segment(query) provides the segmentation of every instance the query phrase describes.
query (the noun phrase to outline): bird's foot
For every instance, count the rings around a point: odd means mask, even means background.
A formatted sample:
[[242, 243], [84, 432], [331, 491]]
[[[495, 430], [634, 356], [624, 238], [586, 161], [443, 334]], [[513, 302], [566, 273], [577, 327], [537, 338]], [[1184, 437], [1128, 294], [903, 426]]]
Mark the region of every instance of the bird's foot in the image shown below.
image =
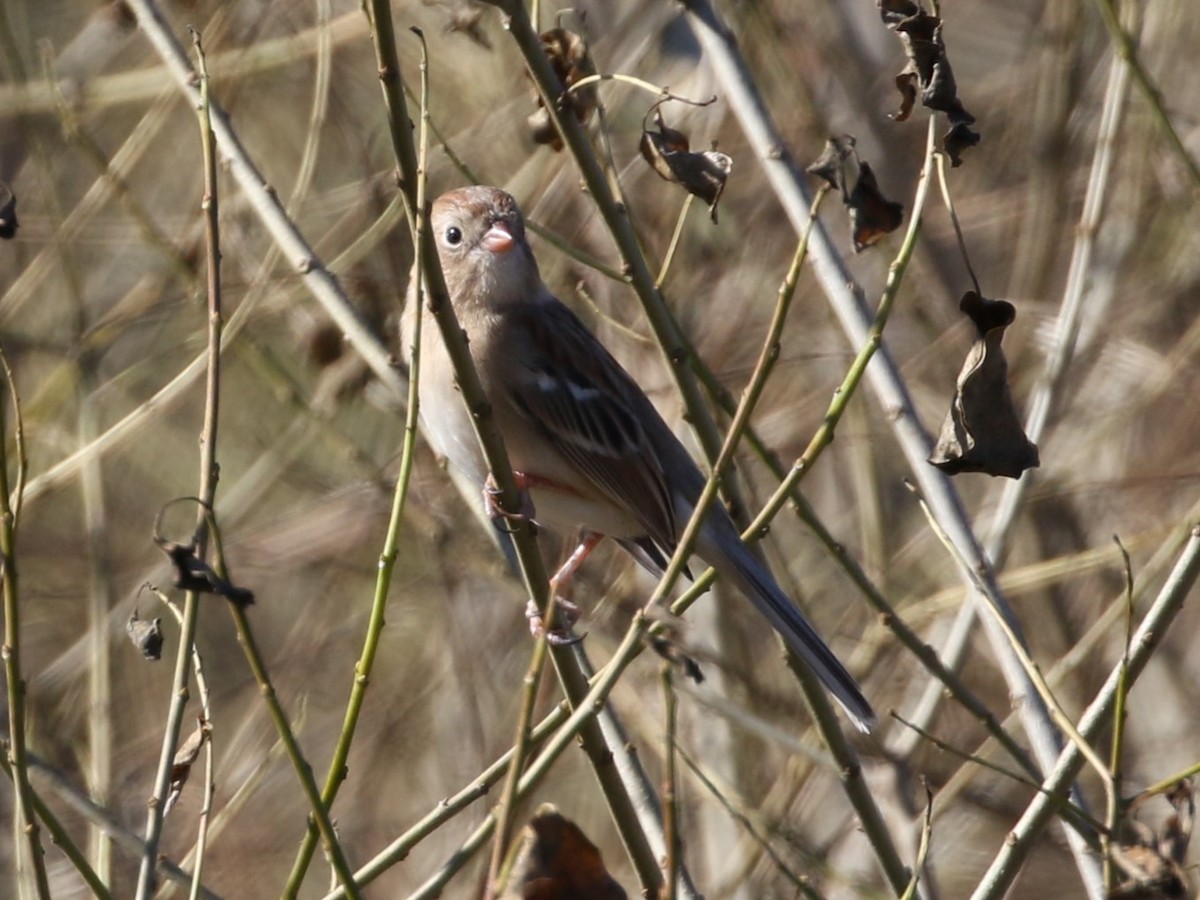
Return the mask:
[[553, 627], [547, 630], [544, 617], [532, 599], [527, 603], [526, 615], [529, 621], [531, 634], [538, 639], [544, 637], [553, 646], [567, 646], [581, 642], [583, 636], [572, 635], [571, 630], [580, 617], [581, 611], [579, 606], [566, 598], [554, 596], [551, 601], [555, 606], [552, 617]]
[[482, 491], [485, 513], [499, 530], [511, 533], [521, 522], [529, 522], [536, 528], [535, 511], [528, 488], [531, 483], [522, 473], [513, 472], [520, 496], [520, 509], [516, 512], [511, 512], [502, 508], [499, 501], [501, 492], [490, 472]]

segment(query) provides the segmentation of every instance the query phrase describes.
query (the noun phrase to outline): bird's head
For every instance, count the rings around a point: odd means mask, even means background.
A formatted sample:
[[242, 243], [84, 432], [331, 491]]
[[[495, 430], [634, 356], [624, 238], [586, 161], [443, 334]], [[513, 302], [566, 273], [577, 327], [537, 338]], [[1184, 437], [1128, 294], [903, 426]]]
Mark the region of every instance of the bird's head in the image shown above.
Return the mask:
[[520, 302], [536, 295], [540, 281], [537, 266], [526, 238], [522, 216], [514, 198], [496, 187], [472, 186], [445, 193], [433, 203], [430, 222], [452, 301], [457, 305], [479, 300], [494, 306]]

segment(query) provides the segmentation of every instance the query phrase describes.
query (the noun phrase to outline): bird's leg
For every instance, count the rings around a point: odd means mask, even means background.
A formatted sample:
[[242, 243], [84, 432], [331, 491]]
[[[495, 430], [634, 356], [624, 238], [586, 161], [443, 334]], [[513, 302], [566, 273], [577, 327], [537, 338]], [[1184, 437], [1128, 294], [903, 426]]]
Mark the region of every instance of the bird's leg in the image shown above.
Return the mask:
[[519, 523], [523, 521], [531, 521], [536, 527], [535, 512], [529, 489], [539, 482], [536, 478], [514, 471], [513, 475], [520, 495], [520, 508], [518, 512], [509, 512], [501, 508], [498, 499], [501, 492], [494, 479], [493, 475], [489, 472], [482, 492], [485, 511], [490, 520], [502, 531], [511, 532], [513, 527], [508, 523]]
[[546, 635], [548, 641], [557, 644], [568, 644], [579, 640], [568, 635], [569, 631], [580, 616], [580, 608], [567, 597], [560, 594], [591, 552], [603, 538], [601, 534], [583, 531], [578, 544], [566, 561], [549, 581], [549, 602], [556, 605], [551, 615], [552, 627], [547, 631], [545, 622], [531, 599], [527, 612], [531, 631], [535, 637]]

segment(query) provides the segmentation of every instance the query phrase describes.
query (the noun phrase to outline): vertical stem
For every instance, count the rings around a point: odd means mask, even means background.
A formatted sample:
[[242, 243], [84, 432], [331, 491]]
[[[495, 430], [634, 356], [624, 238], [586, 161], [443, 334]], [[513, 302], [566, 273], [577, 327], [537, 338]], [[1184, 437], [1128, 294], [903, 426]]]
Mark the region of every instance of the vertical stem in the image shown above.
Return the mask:
[[680, 846], [678, 813], [675, 739], [677, 720], [677, 698], [673, 684], [672, 661], [664, 660], [661, 666], [661, 680], [663, 692], [665, 726], [664, 730], [663, 823], [666, 846], [664, 881], [661, 891], [661, 900], [674, 900], [677, 896], [677, 885], [680, 862], [679, 856]]
[[[219, 219], [214, 141], [210, 115], [210, 84], [199, 33], [193, 30], [193, 44], [196, 51], [200, 83], [200, 101], [197, 111], [201, 134], [204, 190], [201, 205], [205, 223], [206, 291], [208, 306], [208, 338], [205, 412], [200, 439], [199, 487], [198, 496], [201, 501], [195, 535], [195, 556], [203, 560], [207, 547], [207, 511], [212, 509], [218, 473], [215, 458], [219, 409], [220, 361], [222, 321], [220, 283]], [[163, 806], [168, 792], [174, 755], [188, 698], [188, 680], [198, 615], [198, 596], [189, 590], [186, 595], [174, 676], [174, 688], [152, 796], [149, 802], [146, 833], [146, 845], [141, 862], [136, 898], [146, 900], [152, 895], [156, 884], [156, 863], [163, 822]]]
[[[5, 625], [3, 645], [0, 650], [4, 665], [9, 711], [9, 743], [6, 754], [14, 776], [15, 796], [13, 825], [17, 859], [18, 885], [24, 885], [21, 877], [25, 863], [32, 868], [33, 881], [39, 898], [49, 900], [50, 895], [39, 826], [34, 813], [34, 794], [29, 780], [26, 746], [25, 696], [26, 690], [20, 663], [20, 625], [15, 547], [17, 522], [13, 506], [20, 507], [19, 490], [15, 502], [10, 503], [4, 403], [0, 400], [0, 566], [0, 591], [3, 595]], [[11, 371], [4, 357], [3, 366], [11, 390], [19, 429], [20, 413]], [[18, 453], [18, 480], [23, 483], [25, 466], [24, 453]]]

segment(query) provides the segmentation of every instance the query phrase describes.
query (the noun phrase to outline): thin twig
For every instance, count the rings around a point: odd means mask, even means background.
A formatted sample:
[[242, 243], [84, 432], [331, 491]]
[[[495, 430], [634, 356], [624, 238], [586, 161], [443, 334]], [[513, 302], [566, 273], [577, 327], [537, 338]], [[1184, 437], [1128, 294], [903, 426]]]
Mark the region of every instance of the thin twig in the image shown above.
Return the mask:
[[[1200, 191], [1200, 166], [1188, 150], [1166, 110], [1161, 93], [1143, 65], [1137, 52], [1136, 37], [1122, 25], [1113, 0], [1094, 0], [1119, 56], [1132, 74], [1135, 82], [1150, 106], [1155, 120], [1163, 131], [1171, 148], [1186, 170], [1192, 183], [1193, 189]], [[1137, 9], [1136, 3], [1128, 6], [1122, 6], [1122, 10]]]
[[1103, 877], [1106, 890], [1112, 891], [1117, 874], [1112, 854], [1112, 842], [1117, 832], [1123, 812], [1121, 794], [1126, 716], [1126, 701], [1129, 687], [1128, 678], [1129, 655], [1133, 634], [1134, 609], [1133, 604], [1134, 582], [1132, 564], [1128, 553], [1118, 536], [1113, 537], [1122, 557], [1125, 588], [1125, 634], [1115, 701], [1111, 742], [1110, 761], [1113, 789], [1109, 792], [1106, 809], [1106, 832], [1103, 836]]
[[[101, 900], [110, 900], [111, 895], [106, 884], [93, 869], [86, 856], [72, 840], [69, 833], [38, 794], [34, 792], [32, 796], [32, 808], [48, 832], [51, 842], [61, 849], [95, 897]], [[11, 781], [15, 775], [9, 759], [9, 743], [3, 740], [0, 744], [0, 767]], [[91, 823], [98, 831], [105, 832], [104, 826], [98, 823]], [[30, 757], [26, 757], [30, 768], [35, 768], [36, 762]]]
[[[1111, 673], [1079, 721], [1078, 730], [1086, 740], [1095, 740], [1108, 725], [1115, 707], [1115, 700], [1123, 669], [1131, 687], [1151, 658], [1200, 575], [1200, 526], [1192, 525], [1188, 540], [1173, 569], [1135, 633], [1127, 667], [1123, 659]], [[1043, 784], [1044, 792], [1036, 795], [1005, 840], [1003, 846], [972, 894], [971, 900], [996, 900], [1007, 893], [1056, 807], [1047, 797], [1067, 790], [1085, 761], [1078, 744], [1067, 744]]]
[[661, 900], [672, 900], [676, 899], [681, 846], [676, 767], [676, 733], [678, 713], [678, 700], [673, 683], [673, 661], [665, 660], [661, 663], [660, 676], [664, 705], [663, 750], [664, 761], [662, 798], [663, 810], [663, 826], [666, 842], [666, 857], [664, 865], [664, 881], [660, 894]]
[[924, 784], [926, 795], [926, 804], [917, 855], [913, 868], [911, 881], [901, 896], [899, 900], [912, 900], [916, 895], [920, 874], [923, 870], [931, 844], [932, 824], [933, 796], [928, 784]]
[[[35, 891], [41, 900], [49, 900], [50, 894], [40, 829], [35, 812], [35, 795], [29, 780], [26, 739], [26, 685], [21, 667], [20, 612], [16, 558], [16, 512], [21, 506], [20, 486], [24, 483], [25, 465], [23, 454], [19, 454], [17, 464], [17, 492], [11, 500], [8, 470], [5, 403], [0, 402], [0, 591], [3, 595], [4, 625], [3, 663], [7, 695], [9, 730], [7, 752], [15, 786], [12, 823], [19, 885], [31, 867]], [[14, 403], [13, 415], [20, 431], [21, 411], [6, 354], [0, 348], [0, 358]]]
[[[970, 753], [952, 745], [893, 711], [890, 716], [914, 732], [940, 750], [972, 764], [989, 770], [1030, 788], [1035, 791], [1043, 791], [1040, 784], [1022, 773], [1017, 772], [992, 762], [975, 753]], [[1106, 826], [1098, 821], [1086, 811], [1071, 803], [1069, 798], [1053, 795], [1048, 796], [1058, 805], [1060, 813], [1071, 818], [1081, 827], [1089, 828], [1097, 834], [1104, 834]]]
[[[198, 101], [195, 106], [201, 135], [203, 192], [201, 207], [204, 221], [208, 334], [204, 423], [201, 430], [201, 452], [198, 496], [200, 503], [195, 539], [195, 555], [201, 559], [205, 557], [208, 537], [204, 514], [205, 508], [211, 508], [216, 488], [216, 445], [220, 389], [221, 280], [220, 275], [219, 225], [215, 146], [212, 128], [209, 78], [199, 34], [193, 31], [193, 45], [197, 56]], [[149, 801], [145, 834], [145, 851], [141, 861], [136, 894], [137, 900], [149, 900], [156, 888], [156, 861], [175, 755], [187, 702], [189, 673], [198, 617], [198, 595], [189, 590], [185, 596], [170, 702], [153, 790]]]
[[[429, 310], [437, 324], [447, 350], [464, 403], [471, 411], [475, 435], [498, 491], [496, 497], [500, 509], [516, 513], [522, 505], [501, 436], [490, 413], [490, 408], [448, 295], [436, 247], [427, 233], [419, 249], [424, 268]], [[583, 745], [619, 831], [643, 885], [654, 890], [662, 882], [654, 844], [661, 827], [650, 811], [634, 802], [638, 786], [629, 782], [620, 767], [612, 764], [614, 755], [621, 756], [621, 748], [610, 746], [590, 707], [581, 731]], [[396, 51], [390, 5], [383, 0], [370, 0], [365, 9], [371, 23], [391, 142], [398, 166], [398, 182], [412, 221], [414, 217], [417, 160]], [[525, 522], [510, 535], [528, 594], [544, 617], [549, 613], [548, 577], [535, 538], [533, 522]], [[588, 692], [587, 678], [580, 661], [570, 647], [554, 646], [550, 651], [562, 689], [573, 706], [581, 702]], [[548, 68], [541, 45], [521, 7], [522, 33], [530, 37]], [[570, 115], [567, 120], [578, 124]]]
[[[1037, 663], [1033, 659], [1020, 637], [1006, 618], [993, 607], [988, 607], [998, 625], [1004, 632], [1014, 653], [1049, 710], [1055, 722], [1079, 748], [1081, 752], [1104, 782], [1107, 791], [1114, 791], [1112, 774], [1097, 752], [1082, 736], [1059, 702]], [[937, 520], [924, 497], [918, 494], [917, 499], [931, 529], [951, 555], [958, 556], [959, 550]], [[957, 562], [961, 568], [965, 563], [960, 557]], [[916, 487], [906, 482], [912, 491], [916, 492]]]
[[971, 279], [975, 292], [982, 295], [982, 290], [977, 276], [971, 263], [962, 229], [949, 188], [946, 172], [946, 157], [945, 153], [938, 153], [937, 158], [937, 169], [941, 193], [952, 223], [955, 233], [961, 257]]
[[[718, 19], [710, 0], [683, 0], [684, 12], [762, 168], [794, 229], [800, 231], [804, 227], [810, 192], [767, 110], [731, 31]], [[971, 564], [982, 572], [989, 602], [1000, 605], [1007, 617], [1015, 620], [976, 537], [960, 496], [947, 477], [927, 464], [931, 442], [918, 417], [914, 403], [898, 366], [884, 345], [865, 375], [881, 406], [889, 412], [887, 419], [909, 466], [939, 518]], [[812, 248], [814, 274], [852, 345], [863, 346], [871, 318], [844, 261], [823, 229], [815, 229]], [[1059, 753], [1060, 738], [1002, 635], [987, 622], [987, 634], [1041, 766], [1046, 767]], [[1099, 881], [1099, 869], [1082, 843], [1071, 843], [1076, 864], [1089, 880]], [[962, 570], [961, 577], [973, 585], [977, 583], [970, 573]]]
[[585, 87], [605, 81], [616, 81], [634, 86], [662, 98], [663, 101], [675, 101], [697, 107], [702, 107], [710, 105], [716, 102], [718, 98], [715, 94], [706, 100], [695, 100], [673, 93], [669, 88], [657, 85], [636, 77], [620, 73], [601, 73], [587, 76], [575, 82], [566, 88], [561, 96], [565, 97]]

